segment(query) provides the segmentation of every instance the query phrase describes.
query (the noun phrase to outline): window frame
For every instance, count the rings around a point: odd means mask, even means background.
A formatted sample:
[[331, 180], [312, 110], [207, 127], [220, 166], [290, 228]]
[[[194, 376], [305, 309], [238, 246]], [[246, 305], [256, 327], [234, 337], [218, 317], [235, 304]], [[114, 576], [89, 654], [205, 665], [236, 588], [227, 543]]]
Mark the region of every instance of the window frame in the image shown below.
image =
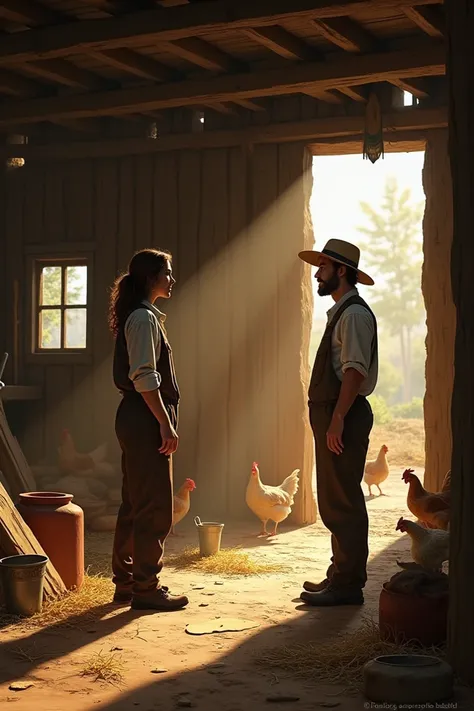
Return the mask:
[[[92, 322], [93, 306], [93, 295], [92, 291], [93, 277], [93, 253], [89, 251], [69, 251], [53, 252], [51, 248], [48, 252], [41, 250], [28, 254], [28, 271], [30, 290], [28, 321], [30, 325], [27, 336], [26, 361], [32, 363], [62, 364], [69, 363], [88, 364], [92, 362], [92, 344], [93, 326]], [[40, 327], [40, 312], [48, 310], [61, 310], [61, 338], [63, 343], [64, 335], [63, 320], [66, 309], [84, 308], [84, 305], [66, 305], [65, 300], [65, 280], [63, 279], [61, 300], [62, 304], [41, 306], [40, 300], [41, 278], [42, 269], [48, 266], [62, 266], [64, 276], [66, 268], [70, 266], [87, 266], [86, 317], [86, 348], [55, 348], [41, 349], [39, 345]]]

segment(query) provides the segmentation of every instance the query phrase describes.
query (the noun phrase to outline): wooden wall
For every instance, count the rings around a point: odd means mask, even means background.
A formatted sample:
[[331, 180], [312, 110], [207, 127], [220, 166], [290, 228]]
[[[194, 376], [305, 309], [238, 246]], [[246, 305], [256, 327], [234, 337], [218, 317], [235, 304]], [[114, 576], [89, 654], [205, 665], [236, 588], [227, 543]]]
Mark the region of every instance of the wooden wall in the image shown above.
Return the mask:
[[[11, 351], [13, 328], [12, 293], [14, 278], [21, 282], [19, 377], [21, 384], [40, 384], [45, 394], [41, 402], [22, 405], [22, 441], [31, 461], [54, 457], [60, 431], [68, 425], [80, 449], [91, 448], [105, 439], [114, 444], [113, 423], [117, 397], [111, 381], [110, 358], [113, 344], [106, 327], [107, 291], [116, 274], [125, 268], [134, 250], [147, 246], [165, 247], [173, 252], [178, 283], [172, 300], [162, 307], [168, 312], [167, 326], [174, 349], [182, 394], [180, 429], [181, 443], [175, 462], [176, 483], [189, 476], [196, 480], [195, 505], [202, 517], [245, 513], [244, 492], [253, 459], [259, 462], [264, 481], [278, 484], [293, 468], [300, 467], [304, 476], [294, 516], [301, 523], [315, 520], [315, 506], [310, 488], [314, 451], [306, 416], [306, 390], [309, 373], [307, 357], [311, 324], [312, 296], [308, 269], [297, 258], [298, 250], [312, 247], [313, 239], [308, 207], [311, 185], [311, 158], [301, 144], [180, 152], [28, 165], [3, 177], [2, 223], [4, 230], [0, 268], [1, 347]], [[27, 266], [35, 250], [53, 256], [67, 250], [74, 256], [82, 249], [93, 253], [92, 352], [91, 362], [80, 362], [66, 355], [55, 359], [28, 356], [30, 333], [27, 306], [31, 288]]]
[[426, 390], [424, 402], [425, 437], [425, 486], [432, 491], [439, 490], [446, 472], [451, 468], [452, 438], [451, 431], [451, 399], [454, 375], [454, 345], [456, 326], [456, 314], [452, 296], [450, 267], [453, 229], [452, 187], [448, 148], [448, 138], [447, 131], [430, 132], [426, 148], [423, 181], [426, 203], [423, 225], [424, 243], [424, 259], [422, 277], [422, 288], [427, 316], [426, 365]]

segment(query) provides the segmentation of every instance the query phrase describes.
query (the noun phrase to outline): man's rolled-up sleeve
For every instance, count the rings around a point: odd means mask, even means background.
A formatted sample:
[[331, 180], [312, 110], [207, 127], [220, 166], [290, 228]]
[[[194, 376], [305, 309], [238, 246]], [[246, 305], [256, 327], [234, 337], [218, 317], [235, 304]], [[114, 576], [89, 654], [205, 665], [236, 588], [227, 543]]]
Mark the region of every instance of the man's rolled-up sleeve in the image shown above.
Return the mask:
[[129, 359], [129, 377], [132, 381], [137, 392], [146, 392], [157, 390], [161, 384], [161, 377], [157, 369], [157, 360], [161, 343], [161, 335], [154, 315], [144, 309], [139, 309], [132, 313], [125, 326], [125, 335]]
[[342, 372], [344, 373], [349, 369], [355, 369], [366, 378], [368, 377], [372, 353], [372, 346], [374, 335], [374, 325], [372, 317], [369, 313], [346, 312], [341, 319], [341, 360]]

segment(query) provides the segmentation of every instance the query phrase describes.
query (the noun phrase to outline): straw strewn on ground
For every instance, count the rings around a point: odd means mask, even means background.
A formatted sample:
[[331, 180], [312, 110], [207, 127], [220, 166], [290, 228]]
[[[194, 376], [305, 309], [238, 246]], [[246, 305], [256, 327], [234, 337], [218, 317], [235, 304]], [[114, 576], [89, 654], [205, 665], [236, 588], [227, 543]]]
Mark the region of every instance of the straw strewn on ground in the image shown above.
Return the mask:
[[193, 548], [187, 547], [181, 552], [169, 556], [166, 561], [167, 565], [180, 569], [190, 568], [203, 573], [231, 576], [244, 576], [261, 575], [266, 573], [281, 572], [284, 570], [288, 570], [287, 566], [265, 563], [256, 561], [247, 553], [237, 548], [222, 549], [220, 552], [213, 556], [205, 557], [200, 557], [199, 548]]
[[361, 626], [354, 631], [338, 635], [326, 640], [291, 646], [285, 646], [262, 650], [256, 659], [257, 664], [273, 670], [280, 669], [292, 676], [303, 678], [311, 678], [316, 681], [343, 685], [346, 691], [355, 693], [360, 690], [362, 682], [362, 673], [364, 665], [379, 655], [390, 654], [427, 654], [443, 658], [445, 654], [444, 649], [430, 648], [425, 650], [414, 644], [398, 645], [380, 640], [378, 625], [370, 619], [366, 619]]

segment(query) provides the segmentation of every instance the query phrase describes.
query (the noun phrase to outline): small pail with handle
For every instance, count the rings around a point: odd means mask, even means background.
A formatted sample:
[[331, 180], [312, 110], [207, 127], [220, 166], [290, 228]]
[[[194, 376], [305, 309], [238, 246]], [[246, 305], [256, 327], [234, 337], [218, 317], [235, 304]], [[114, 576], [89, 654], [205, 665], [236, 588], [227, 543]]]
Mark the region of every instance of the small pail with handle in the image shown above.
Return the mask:
[[193, 519], [198, 530], [200, 553], [201, 556], [209, 556], [216, 555], [220, 550], [221, 538], [224, 524], [215, 522], [201, 522], [199, 516], [197, 516]]

